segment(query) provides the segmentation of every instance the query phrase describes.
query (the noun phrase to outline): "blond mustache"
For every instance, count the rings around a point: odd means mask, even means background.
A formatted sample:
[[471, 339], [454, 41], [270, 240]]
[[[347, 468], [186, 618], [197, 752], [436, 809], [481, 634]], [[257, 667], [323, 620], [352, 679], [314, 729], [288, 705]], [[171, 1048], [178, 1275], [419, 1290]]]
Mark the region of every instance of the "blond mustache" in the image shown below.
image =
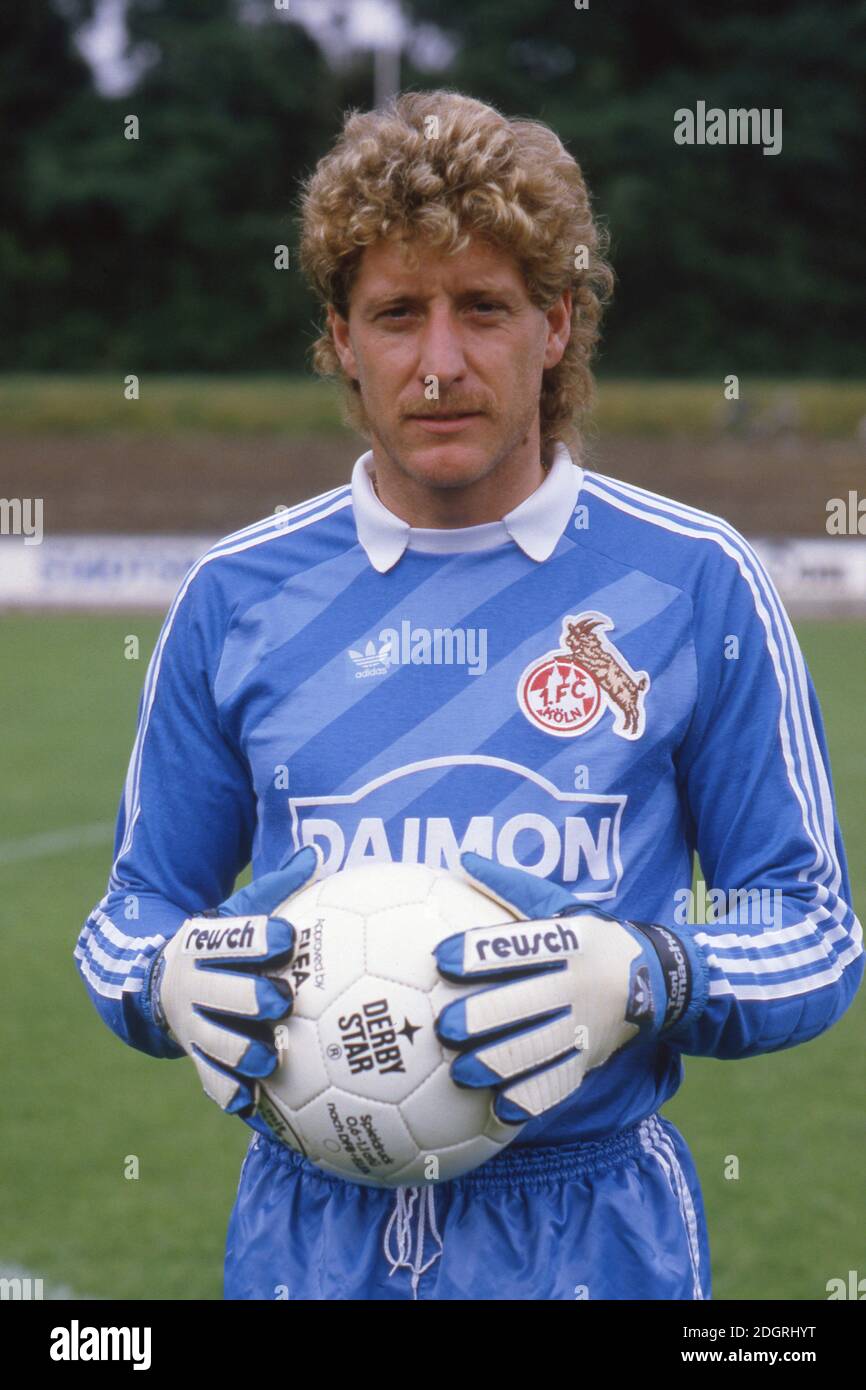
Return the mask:
[[437, 410], [423, 409], [414, 409], [406, 412], [406, 417], [433, 418], [443, 415], [449, 415], [479, 413], [486, 413], [484, 407], [472, 405], [451, 405], [443, 406], [441, 404]]

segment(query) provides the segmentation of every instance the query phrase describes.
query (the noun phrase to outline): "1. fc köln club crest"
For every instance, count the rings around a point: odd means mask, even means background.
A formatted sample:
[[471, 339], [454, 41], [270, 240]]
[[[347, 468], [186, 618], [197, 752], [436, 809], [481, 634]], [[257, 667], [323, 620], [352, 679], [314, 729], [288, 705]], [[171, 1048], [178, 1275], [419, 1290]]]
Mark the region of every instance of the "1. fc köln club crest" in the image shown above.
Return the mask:
[[651, 681], [646, 671], [635, 672], [604, 632], [615, 626], [607, 615], [592, 610], [564, 618], [559, 650], [549, 652], [533, 661], [524, 671], [518, 683], [518, 701], [524, 715], [537, 727], [557, 737], [571, 737], [585, 733], [595, 725], [607, 709], [614, 715], [613, 732], [626, 739], [637, 739], [643, 734], [645, 726], [644, 700]]

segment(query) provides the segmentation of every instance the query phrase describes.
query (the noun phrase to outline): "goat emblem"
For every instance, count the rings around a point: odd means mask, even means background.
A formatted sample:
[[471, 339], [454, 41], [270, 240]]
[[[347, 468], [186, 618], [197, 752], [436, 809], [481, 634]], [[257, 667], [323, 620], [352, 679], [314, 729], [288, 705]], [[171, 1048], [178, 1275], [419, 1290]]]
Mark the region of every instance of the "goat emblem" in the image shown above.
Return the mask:
[[613, 733], [630, 740], [641, 738], [645, 728], [645, 698], [651, 682], [647, 671], [635, 672], [606, 634], [615, 625], [608, 616], [593, 610], [565, 617], [560, 638], [561, 648], [534, 661], [523, 673], [518, 684], [518, 703], [531, 723], [556, 736], [572, 737], [586, 732], [596, 724], [607, 707], [614, 716]]

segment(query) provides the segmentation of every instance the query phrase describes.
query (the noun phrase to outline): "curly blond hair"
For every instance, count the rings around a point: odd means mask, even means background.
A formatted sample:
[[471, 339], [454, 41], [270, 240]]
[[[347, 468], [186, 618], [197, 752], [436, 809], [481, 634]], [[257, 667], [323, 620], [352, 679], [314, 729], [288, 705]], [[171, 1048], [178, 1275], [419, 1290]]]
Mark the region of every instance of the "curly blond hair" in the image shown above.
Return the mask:
[[[613, 273], [604, 257], [608, 237], [592, 216], [588, 191], [580, 167], [551, 128], [536, 120], [508, 118], [492, 107], [452, 90], [404, 93], [373, 112], [349, 111], [337, 141], [304, 183], [301, 192], [300, 260], [316, 297], [347, 318], [351, 288], [366, 246], [385, 237], [420, 238], [442, 250], [462, 251], [473, 233], [512, 253], [520, 265], [531, 301], [545, 312], [566, 288], [572, 289], [571, 336], [560, 363], [543, 373], [540, 401], [541, 444], [560, 438], [580, 451], [579, 419], [590, 406], [595, 388], [590, 364], [599, 336], [602, 307], [612, 291]], [[349, 380], [339, 362], [327, 324], [311, 349], [314, 370], [343, 381], [344, 420], [369, 438], [369, 426], [357, 382]]]

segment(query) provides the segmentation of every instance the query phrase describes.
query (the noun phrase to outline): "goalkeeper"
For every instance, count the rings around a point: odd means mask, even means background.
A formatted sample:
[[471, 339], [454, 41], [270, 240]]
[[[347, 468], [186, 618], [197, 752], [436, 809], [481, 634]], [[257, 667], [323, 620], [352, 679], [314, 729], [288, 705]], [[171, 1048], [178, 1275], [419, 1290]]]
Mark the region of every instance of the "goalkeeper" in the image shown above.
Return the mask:
[[[612, 278], [581, 170], [550, 129], [449, 91], [404, 95], [381, 111], [352, 116], [303, 189], [301, 262], [325, 310], [314, 366], [344, 383], [348, 419], [370, 442], [346, 485], [225, 537], [190, 570], [166, 618], [145, 681], [107, 891], [82, 930], [75, 955], [96, 1009], [122, 1040], [159, 1058], [192, 1057], [211, 1099], [254, 1126], [228, 1233], [224, 1292], [231, 1299], [704, 1299], [711, 1294], [709, 1251], [699, 1183], [686, 1141], [660, 1111], [681, 1085], [684, 1055], [739, 1059], [815, 1039], [845, 1012], [863, 975], [863, 953], [834, 806], [821, 714], [796, 639], [771, 582], [748, 544], [725, 521], [588, 469], [577, 430], [592, 391], [590, 364]], [[272, 975], [296, 950], [289, 898], [316, 872], [404, 857], [458, 870], [526, 918], [560, 923], [556, 929], [515, 931], [459, 934], [439, 948], [439, 969], [478, 988], [438, 1020], [460, 1085], [493, 1087], [497, 1113], [521, 1129], [504, 1153], [458, 1181], [388, 1192], [334, 1179], [275, 1141], [253, 1109], [257, 1081], [274, 1066], [274, 1026], [292, 1004]], [[429, 663], [392, 645], [389, 662], [357, 659], [402, 631], [451, 634], [451, 660]], [[707, 927], [687, 923], [694, 854], [729, 908]], [[484, 634], [484, 665], [461, 659]], [[252, 862], [253, 884], [233, 895], [236, 876]]]

